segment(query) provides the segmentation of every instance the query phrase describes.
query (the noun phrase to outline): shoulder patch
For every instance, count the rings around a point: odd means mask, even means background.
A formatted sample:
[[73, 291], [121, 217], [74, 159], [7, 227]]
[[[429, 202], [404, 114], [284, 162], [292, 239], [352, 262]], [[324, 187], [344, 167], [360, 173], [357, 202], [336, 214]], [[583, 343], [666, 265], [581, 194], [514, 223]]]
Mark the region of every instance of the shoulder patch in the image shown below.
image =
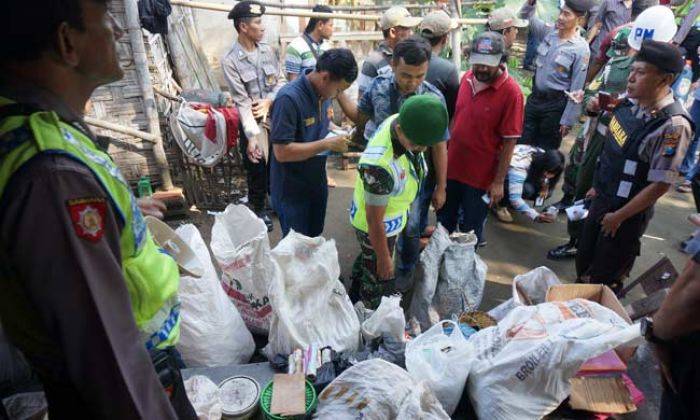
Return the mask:
[[378, 166], [369, 165], [359, 167], [360, 174], [366, 191], [373, 194], [382, 195], [390, 194], [393, 189], [394, 185], [393, 179], [389, 173], [385, 169]]
[[671, 157], [675, 155], [677, 147], [680, 141], [684, 128], [683, 126], [674, 125], [663, 133], [662, 154], [665, 157]]
[[105, 198], [93, 197], [67, 200], [66, 203], [71, 219], [75, 233], [81, 238], [93, 242], [97, 242], [102, 238], [104, 231], [104, 221], [106, 213], [107, 204]]

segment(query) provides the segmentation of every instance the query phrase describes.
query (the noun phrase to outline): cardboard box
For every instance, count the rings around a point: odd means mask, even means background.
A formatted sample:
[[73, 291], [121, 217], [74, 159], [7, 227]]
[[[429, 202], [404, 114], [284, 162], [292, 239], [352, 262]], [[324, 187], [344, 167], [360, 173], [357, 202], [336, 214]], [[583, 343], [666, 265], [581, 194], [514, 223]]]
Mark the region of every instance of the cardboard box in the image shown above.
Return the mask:
[[579, 377], [571, 379], [571, 389], [570, 406], [575, 409], [588, 411], [596, 413], [617, 414], [622, 414], [636, 411], [637, 408], [632, 399], [629, 391], [621, 377]]
[[[597, 284], [562, 284], [550, 286], [545, 297], [547, 302], [558, 301], [565, 301], [580, 298], [592, 301], [600, 304], [615, 312], [629, 324], [632, 325], [632, 320], [616, 296], [608, 286]], [[615, 349], [623, 361], [628, 361], [634, 354], [637, 346], [631, 345], [626, 346], [621, 346]]]

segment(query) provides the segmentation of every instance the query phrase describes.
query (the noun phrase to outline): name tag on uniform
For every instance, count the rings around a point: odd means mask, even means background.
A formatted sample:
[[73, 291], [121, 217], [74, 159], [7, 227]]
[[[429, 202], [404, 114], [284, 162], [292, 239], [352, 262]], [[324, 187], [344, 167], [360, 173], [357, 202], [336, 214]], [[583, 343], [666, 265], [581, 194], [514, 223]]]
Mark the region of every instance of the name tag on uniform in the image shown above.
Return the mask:
[[625, 175], [629, 175], [633, 176], [636, 174], [637, 162], [635, 161], [630, 160], [626, 160], [625, 163], [623, 172]]
[[304, 120], [305, 126], [308, 126], [306, 127], [313, 125], [315, 122], [315, 117], [309, 117]]
[[621, 181], [618, 188], [617, 195], [619, 197], [624, 198], [628, 198], [630, 194], [632, 186], [632, 183], [627, 181]]

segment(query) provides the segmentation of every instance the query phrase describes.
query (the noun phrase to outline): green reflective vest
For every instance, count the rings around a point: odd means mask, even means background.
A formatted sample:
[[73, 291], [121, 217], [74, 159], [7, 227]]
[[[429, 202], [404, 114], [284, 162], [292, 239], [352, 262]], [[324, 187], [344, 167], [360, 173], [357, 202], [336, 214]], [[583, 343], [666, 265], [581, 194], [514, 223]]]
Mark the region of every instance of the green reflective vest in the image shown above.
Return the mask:
[[[396, 114], [386, 119], [370, 140], [358, 163], [358, 167], [367, 166], [378, 166], [386, 170], [391, 176], [393, 180], [393, 186], [384, 217], [384, 224], [385, 232], [388, 237], [399, 234], [406, 225], [408, 212], [412, 202], [416, 198], [420, 184], [427, 171], [425, 160], [421, 153], [417, 158], [418, 164], [416, 169], [405, 153], [399, 157], [395, 159], [391, 137], [391, 124], [398, 114]], [[368, 234], [368, 227], [365, 209], [365, 193], [363, 181], [359, 175], [356, 179], [353, 199], [350, 211], [350, 220], [353, 227]]]
[[[173, 345], [179, 340], [180, 306], [177, 294], [179, 283], [178, 267], [174, 260], [158, 248], [147, 228], [136, 200], [128, 184], [115, 164], [107, 154], [97, 149], [89, 137], [79, 130], [60, 120], [55, 112], [36, 112], [29, 115], [10, 116], [0, 121], [0, 198], [14, 173], [25, 163], [38, 153], [52, 153], [68, 155], [88, 167], [107, 192], [116, 212], [123, 222], [123, 228], [120, 236], [121, 262], [135, 320], [147, 349], [168, 347]], [[0, 97], [0, 106], [11, 104], [10, 100]]]

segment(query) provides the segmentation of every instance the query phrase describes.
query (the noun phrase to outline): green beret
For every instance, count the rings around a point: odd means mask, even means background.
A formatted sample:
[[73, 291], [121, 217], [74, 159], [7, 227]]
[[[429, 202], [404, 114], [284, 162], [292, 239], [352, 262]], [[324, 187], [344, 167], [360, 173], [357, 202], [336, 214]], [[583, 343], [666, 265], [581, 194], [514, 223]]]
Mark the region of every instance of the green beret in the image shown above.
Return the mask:
[[444, 135], [447, 128], [449, 119], [446, 107], [437, 97], [427, 94], [413, 96], [404, 102], [401, 107], [399, 113], [398, 120], [401, 130], [412, 143], [422, 146], [430, 146], [440, 142], [444, 139]]

